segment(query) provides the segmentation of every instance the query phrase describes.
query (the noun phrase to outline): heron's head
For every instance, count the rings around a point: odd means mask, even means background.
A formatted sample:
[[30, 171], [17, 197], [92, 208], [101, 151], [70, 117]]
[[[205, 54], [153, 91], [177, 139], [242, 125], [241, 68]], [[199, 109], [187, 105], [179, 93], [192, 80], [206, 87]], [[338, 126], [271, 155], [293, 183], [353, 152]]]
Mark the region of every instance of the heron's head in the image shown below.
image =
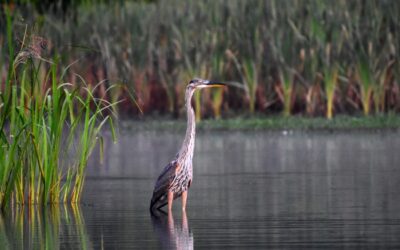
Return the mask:
[[226, 83], [218, 81], [214, 81], [206, 80], [198, 78], [194, 78], [196, 79], [191, 80], [186, 88], [194, 90], [197, 89], [215, 87], [222, 87], [226, 85]]

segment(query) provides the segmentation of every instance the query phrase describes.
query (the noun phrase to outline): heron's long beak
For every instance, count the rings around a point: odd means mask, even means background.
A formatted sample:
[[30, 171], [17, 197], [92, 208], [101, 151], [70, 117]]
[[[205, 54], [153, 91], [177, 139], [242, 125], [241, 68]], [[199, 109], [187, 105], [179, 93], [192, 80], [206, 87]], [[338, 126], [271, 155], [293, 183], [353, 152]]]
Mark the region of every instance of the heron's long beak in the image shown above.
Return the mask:
[[210, 81], [204, 85], [206, 86], [204, 87], [222, 87], [227, 85], [228, 84], [223, 82], [217, 81]]

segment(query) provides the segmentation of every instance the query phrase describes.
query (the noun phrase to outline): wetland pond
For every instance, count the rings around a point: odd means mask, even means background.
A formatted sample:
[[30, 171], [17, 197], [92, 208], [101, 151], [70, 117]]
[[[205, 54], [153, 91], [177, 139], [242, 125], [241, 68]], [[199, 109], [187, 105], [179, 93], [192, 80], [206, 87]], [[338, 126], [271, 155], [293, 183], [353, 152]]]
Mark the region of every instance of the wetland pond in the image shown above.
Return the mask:
[[106, 139], [104, 143], [105, 161], [100, 165], [98, 153], [94, 153], [89, 165], [81, 205], [39, 209], [20, 209], [12, 214], [0, 218], [0, 245], [10, 249], [47, 248], [76, 249], [179, 249], [205, 248], [209, 249], [288, 248], [400, 248], [400, 132], [395, 130], [374, 131], [366, 130], [360, 131], [352, 130], [332, 132], [326, 131], [201, 131], [197, 133], [194, 161], [194, 180], [189, 192], [187, 214], [182, 214], [179, 201], [174, 203], [173, 216], [150, 217], [149, 204], [155, 180], [163, 168], [175, 155], [183, 139], [184, 131], [140, 131], [122, 130], [117, 145]]

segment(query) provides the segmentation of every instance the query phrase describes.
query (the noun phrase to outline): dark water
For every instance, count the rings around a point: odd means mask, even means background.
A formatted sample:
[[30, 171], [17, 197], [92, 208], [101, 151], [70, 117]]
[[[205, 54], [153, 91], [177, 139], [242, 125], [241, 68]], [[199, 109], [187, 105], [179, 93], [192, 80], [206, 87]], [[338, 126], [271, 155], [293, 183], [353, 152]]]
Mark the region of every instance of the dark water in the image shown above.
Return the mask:
[[[141, 249], [158, 248], [173, 249], [212, 248], [217, 249], [230, 248], [247, 249], [252, 247], [269, 248], [309, 248], [313, 247], [330, 248], [400, 248], [400, 133], [395, 131], [377, 132], [360, 131], [354, 132], [223, 132], [219, 131], [198, 133], [194, 161], [194, 180], [189, 193], [187, 214], [182, 214], [179, 201], [175, 203], [173, 215], [152, 218], [148, 211], [150, 197], [155, 180], [166, 163], [175, 155], [183, 138], [182, 132], [158, 131], [137, 133], [124, 131], [117, 145], [107, 140], [105, 146], [106, 158], [102, 166], [96, 159], [90, 163], [82, 204], [77, 208], [62, 208], [55, 217], [50, 208], [36, 215], [41, 223], [26, 223], [21, 228], [24, 239], [3, 237], [9, 246], [36, 246], [45, 244], [59, 248], [115, 249]], [[10, 227], [17, 231], [16, 222], [4, 217], [0, 224], [0, 230], [6, 231]], [[30, 227], [40, 232], [30, 237]]]

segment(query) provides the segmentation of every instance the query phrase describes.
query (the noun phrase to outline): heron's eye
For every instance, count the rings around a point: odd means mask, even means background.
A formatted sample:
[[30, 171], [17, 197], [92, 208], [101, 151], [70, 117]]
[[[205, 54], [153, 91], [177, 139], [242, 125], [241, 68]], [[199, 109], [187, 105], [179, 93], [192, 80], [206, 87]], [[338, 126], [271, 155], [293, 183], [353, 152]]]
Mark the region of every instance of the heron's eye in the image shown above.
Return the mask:
[[188, 83], [191, 84], [192, 84], [196, 81], [192, 80]]

